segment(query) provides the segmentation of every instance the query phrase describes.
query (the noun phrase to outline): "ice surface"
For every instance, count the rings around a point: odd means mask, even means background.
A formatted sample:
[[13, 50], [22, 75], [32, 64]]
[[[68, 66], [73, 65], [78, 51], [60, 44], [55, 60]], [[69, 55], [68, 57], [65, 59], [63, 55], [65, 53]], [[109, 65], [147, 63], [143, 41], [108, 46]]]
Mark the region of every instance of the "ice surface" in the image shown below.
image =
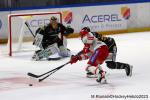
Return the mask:
[[[86, 61], [82, 61], [72, 65], [69, 64], [51, 76], [43, 82], [39, 83], [35, 80], [31, 79], [27, 76], [27, 72], [31, 72], [36, 74], [40, 74], [50, 70], [67, 62], [69, 58], [62, 59], [57, 61], [31, 61], [31, 57], [34, 51], [27, 53], [28, 52], [23, 53], [19, 53], [11, 57], [4, 56], [0, 55], [0, 100], [111, 100], [112, 98], [92, 98], [91, 95], [100, 95], [98, 96], [105, 95], [150, 95], [150, 65], [150, 32], [144, 32], [142, 33], [134, 33], [118, 35], [111, 35], [115, 38], [118, 48], [117, 61], [124, 62], [128, 63], [133, 65], [133, 77], [127, 77], [124, 70], [112, 70], [107, 68], [105, 64], [102, 65], [105, 70], [109, 73], [108, 80], [108, 84], [98, 84], [94, 79], [90, 79], [85, 77], [85, 73]], [[68, 48], [75, 54], [82, 49], [83, 45], [80, 39], [76, 38], [77, 39], [68, 39]], [[127, 98], [126, 100], [149, 100], [143, 98], [137, 99]], [[113, 98], [115, 100], [125, 100], [124, 98]], [[29, 83], [33, 83], [33, 86], [31, 87], [28, 86]]]

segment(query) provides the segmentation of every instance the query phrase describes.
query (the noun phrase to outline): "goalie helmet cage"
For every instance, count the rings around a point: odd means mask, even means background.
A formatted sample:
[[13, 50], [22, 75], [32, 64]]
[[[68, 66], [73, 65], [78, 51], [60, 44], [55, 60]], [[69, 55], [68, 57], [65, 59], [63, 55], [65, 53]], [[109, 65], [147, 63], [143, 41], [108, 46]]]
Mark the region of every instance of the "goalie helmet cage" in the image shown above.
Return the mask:
[[[32, 22], [32, 24], [34, 23], [41, 24], [41, 20], [42, 22], [43, 20], [42, 25], [36, 26], [32, 25], [34, 26], [30, 27], [33, 33], [35, 33], [35, 32], [40, 26], [44, 26], [44, 25], [49, 23], [50, 22], [46, 23], [46, 21], [51, 18], [49, 17], [55, 16], [61, 24], [62, 22], [62, 16], [61, 12], [40, 12], [36, 13], [26, 13], [16, 14], [12, 14], [8, 15], [8, 27], [9, 31], [8, 42], [8, 46], [6, 47], [10, 48], [8, 50], [9, 56], [12, 56], [13, 54], [13, 52], [21, 51], [21, 49], [19, 49], [15, 51], [12, 50], [16, 47], [13, 48], [13, 41], [17, 42], [19, 44], [17, 48], [21, 48], [22, 43], [24, 38], [25, 32], [25, 30], [28, 31], [28, 34], [26, 32], [27, 37], [26, 38], [32, 37], [33, 40], [33, 37], [31, 33], [29, 33], [29, 30], [26, 25], [25, 27], [25, 22], [31, 23], [29, 25], [32, 26], [30, 25]], [[39, 19], [39, 23], [38, 21]], [[28, 40], [27, 38], [26, 40]]]

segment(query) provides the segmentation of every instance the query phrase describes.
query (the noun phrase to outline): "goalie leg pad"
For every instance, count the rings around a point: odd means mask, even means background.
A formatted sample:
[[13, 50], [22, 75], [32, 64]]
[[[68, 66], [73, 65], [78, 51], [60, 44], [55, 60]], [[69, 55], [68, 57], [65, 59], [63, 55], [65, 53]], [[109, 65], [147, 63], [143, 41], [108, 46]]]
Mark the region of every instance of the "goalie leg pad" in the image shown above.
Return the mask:
[[43, 58], [47, 58], [51, 55], [57, 53], [59, 50], [56, 43], [54, 44], [53, 44], [49, 46], [45, 49], [44, 50], [40, 50], [37, 52], [35, 52], [34, 57], [35, 60], [39, 60]]
[[65, 47], [64, 46], [60, 46], [59, 49], [59, 55], [63, 57], [69, 57], [71, 54], [69, 50]]
[[67, 41], [66, 37], [63, 36], [63, 43], [64, 47], [68, 48], [67, 47]]
[[42, 45], [43, 35], [39, 34], [38, 33], [35, 37], [33, 44], [34, 45], [38, 47], [42, 48]]

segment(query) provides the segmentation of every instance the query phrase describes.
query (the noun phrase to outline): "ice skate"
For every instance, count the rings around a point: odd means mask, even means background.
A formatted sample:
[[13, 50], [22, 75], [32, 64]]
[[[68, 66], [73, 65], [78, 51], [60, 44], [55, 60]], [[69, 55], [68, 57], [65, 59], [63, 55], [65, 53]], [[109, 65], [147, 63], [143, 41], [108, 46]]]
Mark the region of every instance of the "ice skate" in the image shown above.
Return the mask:
[[98, 73], [98, 77], [96, 81], [99, 83], [103, 83], [103, 84], [107, 83], [106, 76], [106, 72], [105, 71], [101, 71]]
[[129, 65], [125, 67], [126, 75], [131, 77], [132, 76], [132, 72], [133, 66], [131, 65]]
[[97, 78], [97, 75], [92, 73], [93, 72], [87, 72], [86, 75], [87, 78]]
[[32, 60], [35, 61], [39, 61], [41, 59], [38, 55], [38, 53], [42, 50], [38, 50], [36, 51], [35, 52], [33, 56], [32, 55]]

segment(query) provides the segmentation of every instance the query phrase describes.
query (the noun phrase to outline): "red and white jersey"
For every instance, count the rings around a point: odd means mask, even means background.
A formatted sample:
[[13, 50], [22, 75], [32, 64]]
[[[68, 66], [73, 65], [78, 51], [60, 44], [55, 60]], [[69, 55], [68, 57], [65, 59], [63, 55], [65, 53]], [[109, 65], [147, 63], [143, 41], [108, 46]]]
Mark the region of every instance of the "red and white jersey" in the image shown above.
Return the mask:
[[105, 42], [99, 41], [98, 41], [96, 37], [90, 32], [88, 34], [81, 38], [81, 39], [85, 46], [89, 45], [88, 46], [91, 51], [93, 51], [100, 47], [107, 44], [103, 43]]
[[82, 37], [81, 38], [82, 42], [84, 43], [84, 47], [82, 51], [83, 54], [80, 55], [82, 59], [87, 59], [93, 54], [96, 49], [102, 47], [100, 46], [106, 45], [104, 42], [100, 41], [98, 41], [96, 37], [90, 32], [89, 33], [85, 35]]

